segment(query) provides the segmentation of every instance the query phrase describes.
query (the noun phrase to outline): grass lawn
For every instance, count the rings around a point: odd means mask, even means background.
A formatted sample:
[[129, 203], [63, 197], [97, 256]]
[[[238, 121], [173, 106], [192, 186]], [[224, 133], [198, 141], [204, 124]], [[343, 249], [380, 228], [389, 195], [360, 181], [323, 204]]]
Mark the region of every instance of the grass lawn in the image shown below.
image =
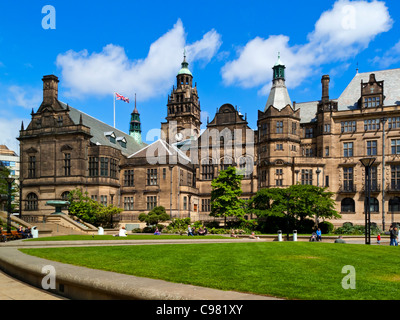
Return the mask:
[[[121, 246], [66, 248], [20, 249], [25, 253], [48, 259], [86, 267], [145, 277], [220, 289], [268, 295], [292, 299], [343, 300], [384, 299], [395, 300], [400, 299], [400, 256], [398, 247], [324, 243], [296, 242], [255, 242], [250, 243], [177, 244], [171, 245]], [[342, 280], [348, 273], [342, 273], [342, 268], [347, 265], [354, 266], [356, 274], [356, 289], [342, 289]]]
[[27, 239], [26, 241], [77, 241], [82, 240], [80, 241], [95, 240], [162, 240], [193, 239], [226, 239], [226, 236], [211, 235], [203, 236], [193, 236], [181, 235], [183, 236], [177, 235], [159, 235], [145, 234], [143, 235], [129, 235], [126, 237], [118, 237], [120, 236], [115, 237], [112, 235], [68, 235], [62, 236], [44, 237]]

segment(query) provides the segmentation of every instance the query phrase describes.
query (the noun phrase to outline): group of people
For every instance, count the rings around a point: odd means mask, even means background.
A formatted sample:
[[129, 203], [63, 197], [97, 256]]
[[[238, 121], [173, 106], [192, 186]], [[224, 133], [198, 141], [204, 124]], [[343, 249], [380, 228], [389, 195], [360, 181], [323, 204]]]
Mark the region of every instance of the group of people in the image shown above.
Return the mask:
[[192, 228], [189, 224], [187, 230], [188, 236], [192, 236], [197, 235], [203, 236], [207, 235], [208, 231], [206, 227], [201, 225], [197, 231], [196, 228]]
[[18, 233], [22, 235], [22, 238], [31, 238], [33, 237], [31, 231], [31, 229], [30, 228], [26, 228], [23, 230], [22, 226], [19, 226], [19, 228], [17, 230]]
[[313, 232], [310, 238], [310, 242], [318, 241], [322, 241], [322, 233], [320, 228], [319, 228], [314, 232]]
[[398, 237], [399, 235], [398, 230], [396, 224], [395, 226], [390, 226], [389, 230], [390, 240], [390, 246], [398, 246]]

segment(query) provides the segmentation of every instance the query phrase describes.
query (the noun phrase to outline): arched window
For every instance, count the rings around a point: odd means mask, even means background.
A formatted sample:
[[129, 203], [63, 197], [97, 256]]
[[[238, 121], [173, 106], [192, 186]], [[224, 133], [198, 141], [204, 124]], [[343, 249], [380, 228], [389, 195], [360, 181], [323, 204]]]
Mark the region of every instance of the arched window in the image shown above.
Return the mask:
[[400, 199], [399, 197], [395, 197], [389, 200], [389, 211], [392, 212], [399, 212], [400, 210]]
[[379, 212], [379, 201], [375, 198], [370, 198], [370, 212]]
[[341, 212], [355, 212], [355, 203], [353, 199], [351, 198], [346, 198], [341, 201]]
[[205, 180], [213, 180], [214, 176], [214, 167], [212, 159], [203, 159], [202, 162], [201, 169], [202, 179]]
[[25, 209], [28, 211], [34, 211], [38, 209], [38, 198], [36, 194], [34, 193], [29, 193], [27, 196], [26, 204]]

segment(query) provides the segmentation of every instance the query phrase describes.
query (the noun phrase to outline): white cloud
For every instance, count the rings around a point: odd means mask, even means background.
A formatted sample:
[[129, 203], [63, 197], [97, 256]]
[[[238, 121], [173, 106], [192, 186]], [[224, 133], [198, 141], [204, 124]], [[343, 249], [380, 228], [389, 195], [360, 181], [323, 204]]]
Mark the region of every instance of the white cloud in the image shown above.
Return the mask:
[[235, 85], [246, 88], [262, 86], [259, 93], [265, 95], [269, 94], [272, 75], [271, 69], [277, 60], [277, 53], [281, 51], [281, 57], [287, 68], [286, 75], [287, 85], [290, 89], [297, 87], [307, 78], [316, 72], [322, 64], [340, 61], [345, 61], [365, 49], [374, 38], [381, 33], [391, 29], [393, 22], [384, 3], [380, 1], [360, 1], [338, 0], [330, 10], [324, 12], [316, 23], [314, 29], [308, 36], [308, 42], [304, 44], [291, 46], [289, 37], [284, 35], [273, 35], [265, 39], [258, 37], [250, 41], [238, 51], [238, 58], [227, 63], [221, 70], [225, 85]]
[[33, 108], [36, 109], [40, 104], [42, 100], [42, 93], [39, 89], [35, 89], [27, 87], [23, 87], [15, 85], [11, 85], [13, 86], [8, 87], [7, 98], [7, 102], [9, 106], [15, 106], [24, 108], [29, 110]]
[[20, 131], [22, 121], [24, 121], [25, 127], [29, 124], [30, 120], [21, 118], [6, 118], [0, 117], [0, 145], [6, 145], [9, 149], [14, 151], [18, 154], [20, 153], [19, 148], [19, 141], [16, 139], [19, 135], [19, 129]]
[[373, 60], [372, 58], [371, 62], [383, 68], [387, 68], [396, 63], [400, 62], [400, 42], [399, 40], [396, 44], [381, 56], [376, 56]]
[[[86, 50], [76, 52], [71, 50], [57, 57], [57, 66], [62, 69], [63, 86], [70, 89], [68, 95], [77, 97], [88, 94], [105, 95], [111, 95], [114, 91], [129, 96], [137, 93], [138, 99], [144, 100], [164, 93], [171, 87], [171, 79], [177, 74], [179, 66], [182, 61], [184, 48], [186, 46], [184, 26], [179, 19], [172, 29], [155, 41], [150, 47], [147, 57], [143, 59], [131, 60], [126, 54], [124, 48], [113, 44], [107, 44], [100, 53], [90, 53]], [[211, 30], [203, 36], [201, 40], [187, 46], [189, 63], [199, 60], [209, 61], [218, 50], [221, 44], [220, 36], [215, 30]]]

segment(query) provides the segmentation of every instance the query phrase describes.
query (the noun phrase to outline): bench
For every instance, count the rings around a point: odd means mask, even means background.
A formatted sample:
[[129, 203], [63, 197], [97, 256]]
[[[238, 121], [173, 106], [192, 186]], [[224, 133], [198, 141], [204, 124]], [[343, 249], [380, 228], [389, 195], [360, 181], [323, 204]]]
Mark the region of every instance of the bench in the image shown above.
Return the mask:
[[13, 229], [10, 233], [6, 232], [2, 232], [2, 236], [1, 239], [0, 239], [2, 242], [4, 238], [3, 236], [5, 236], [7, 240], [8, 241], [13, 240], [22, 239], [24, 238], [22, 233], [20, 233], [14, 230]]

